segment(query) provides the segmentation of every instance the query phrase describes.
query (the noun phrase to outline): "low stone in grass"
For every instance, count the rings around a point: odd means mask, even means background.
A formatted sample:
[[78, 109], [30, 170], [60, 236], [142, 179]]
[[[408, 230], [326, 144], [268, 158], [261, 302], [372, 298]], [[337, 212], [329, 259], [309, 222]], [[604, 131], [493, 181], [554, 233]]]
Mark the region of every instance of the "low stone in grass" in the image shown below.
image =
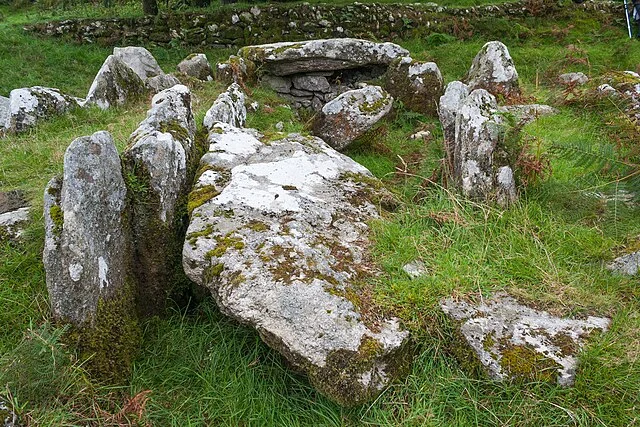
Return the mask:
[[420, 62], [415, 60], [410, 57], [405, 57], [396, 60], [390, 64], [385, 77], [385, 89], [397, 100], [401, 101], [408, 109], [427, 115], [433, 116], [437, 114], [439, 100], [443, 92], [443, 79], [440, 71], [437, 65], [433, 62]]
[[46, 282], [54, 318], [73, 326], [68, 338], [77, 345], [82, 356], [89, 359], [86, 367], [100, 379], [120, 380], [127, 377], [138, 345], [139, 329], [135, 314], [133, 290], [127, 274], [130, 253], [126, 227], [127, 219], [125, 210], [127, 192], [121, 169], [121, 162], [111, 135], [103, 131], [89, 136], [77, 138], [66, 150], [64, 158], [64, 177], [50, 180], [44, 195], [45, 243], [43, 260], [46, 273]]
[[633, 276], [637, 275], [640, 270], [640, 251], [635, 252], [624, 255], [617, 258], [607, 265], [607, 268], [613, 272], [620, 274], [629, 276]]
[[349, 146], [353, 141], [371, 129], [386, 115], [390, 112], [393, 104], [393, 97], [379, 86], [367, 86], [363, 88], [345, 92], [323, 106], [321, 112], [317, 117], [313, 126], [314, 133], [337, 150], [342, 150]]
[[284, 356], [294, 368], [306, 374], [317, 389], [339, 404], [349, 406], [372, 400], [407, 367], [407, 333], [400, 328], [397, 319], [386, 317], [368, 301], [362, 284], [380, 272], [371, 260], [368, 221], [380, 217], [375, 206], [384, 194], [379, 182], [364, 168], [349, 158], [336, 152], [320, 139], [294, 134], [277, 141], [261, 142], [253, 132], [217, 123], [209, 134], [210, 150], [202, 159], [200, 176], [192, 194], [193, 208], [183, 253], [183, 265], [186, 273], [194, 281], [208, 288], [223, 313], [256, 329], [265, 342]]
[[131, 221], [134, 245], [134, 272], [138, 285], [137, 290], [138, 312], [144, 316], [160, 314], [164, 311], [167, 299], [175, 291], [173, 287], [180, 262], [182, 221], [180, 213], [186, 201], [190, 166], [194, 149], [195, 124], [191, 106], [191, 94], [187, 86], [177, 85], [159, 93], [153, 97], [147, 117], [131, 135], [129, 146], [122, 155], [130, 194]]
[[580, 72], [576, 72], [574, 73], [566, 73], [559, 76], [558, 79], [559, 82], [564, 85], [577, 86], [586, 84], [590, 80], [584, 73]]
[[560, 318], [518, 303], [515, 299], [505, 294], [498, 294], [477, 304], [450, 298], [441, 301], [441, 308], [454, 322], [463, 342], [454, 343], [457, 354], [469, 354], [469, 360], [474, 360], [485, 369], [489, 376], [495, 379], [518, 378], [528, 381], [543, 381], [554, 382], [562, 386], [571, 386], [575, 381], [576, 370], [578, 363], [578, 354], [587, 339], [595, 332], [604, 332], [609, 328], [610, 320], [606, 318], [589, 316], [585, 320]]
[[12, 90], [9, 99], [9, 107], [8, 114], [5, 120], [5, 126], [8, 132], [23, 132], [29, 129], [42, 119], [47, 119], [62, 114], [79, 105], [73, 97], [62, 94], [58, 89], [37, 86], [29, 88], [23, 88]]

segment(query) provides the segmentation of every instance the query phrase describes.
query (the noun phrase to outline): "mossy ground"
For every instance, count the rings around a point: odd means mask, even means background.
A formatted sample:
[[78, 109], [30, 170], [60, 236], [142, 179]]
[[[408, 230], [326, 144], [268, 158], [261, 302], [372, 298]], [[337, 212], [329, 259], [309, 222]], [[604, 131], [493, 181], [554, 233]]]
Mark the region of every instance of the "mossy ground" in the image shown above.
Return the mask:
[[[105, 425], [120, 411], [127, 413], [131, 398], [151, 389], [142, 418], [153, 425], [343, 425], [429, 426], [508, 425], [544, 426], [551, 425], [633, 425], [640, 406], [640, 334], [640, 296], [636, 280], [610, 275], [602, 266], [623, 249], [634, 245], [640, 232], [638, 209], [592, 197], [611, 177], [586, 181], [583, 168], [551, 151], [553, 145], [574, 144], [585, 147], [632, 147], [636, 142], [616, 120], [616, 107], [562, 104], [560, 115], [542, 118], [524, 128], [525, 134], [539, 142], [531, 151], [551, 157], [552, 175], [523, 190], [520, 202], [505, 212], [464, 200], [448, 189], [441, 178], [441, 132], [438, 122], [398, 107], [385, 124], [387, 131], [348, 150], [347, 154], [363, 164], [395, 192], [399, 202], [396, 212], [373, 224], [377, 258], [386, 272], [376, 283], [375, 302], [401, 317], [413, 334], [419, 351], [408, 375], [373, 403], [349, 409], [340, 408], [315, 391], [306, 380], [293, 374], [277, 354], [264, 345], [256, 332], [245, 329], [218, 313], [211, 302], [143, 323], [143, 344], [126, 387], [117, 389], [89, 383], [71, 348], [59, 343], [59, 331], [48, 324], [48, 305], [41, 259], [44, 230], [41, 221], [42, 191], [50, 177], [61, 172], [64, 150], [75, 137], [109, 129], [121, 150], [149, 107], [146, 101], [106, 111], [78, 110], [39, 125], [29, 133], [3, 140], [0, 146], [0, 189], [24, 189], [36, 212], [19, 246], [0, 243], [0, 364], [0, 383], [8, 385], [22, 415], [37, 425]], [[452, 356], [445, 346], [450, 330], [436, 306], [442, 296], [490, 292], [503, 289], [537, 306], [562, 315], [611, 315], [611, 332], [593, 337], [581, 354], [576, 386], [567, 390], [537, 380], [526, 384], [489, 381]], [[402, 41], [415, 59], [436, 61], [447, 82], [462, 77], [482, 44], [498, 36], [508, 45], [518, 69], [524, 94], [542, 102], [557, 103], [563, 92], [554, 82], [561, 72], [582, 71], [595, 78], [611, 70], [635, 70], [640, 61], [640, 43], [626, 38], [623, 21], [604, 25], [587, 15], [569, 21], [542, 19], [519, 22], [496, 20], [476, 24], [476, 33], [463, 42], [440, 34]], [[50, 12], [13, 13], [2, 9], [6, 20], [0, 22], [0, 55], [5, 66], [0, 74], [0, 95], [16, 87], [38, 85], [55, 86], [72, 95], [83, 96], [110, 49], [66, 44], [23, 34], [18, 25], [53, 16]], [[264, 103], [258, 112], [249, 115], [249, 125], [269, 132], [281, 120], [287, 131], [303, 131], [304, 124], [272, 94], [260, 89], [253, 92]], [[224, 86], [194, 83], [197, 123]], [[164, 49], [148, 46], [165, 70], [170, 70], [190, 52], [179, 47]], [[411, 281], [400, 268], [413, 259], [423, 259], [430, 274]], [[428, 141], [408, 139], [416, 130], [430, 130], [434, 138]], [[229, 51], [204, 50], [211, 61], [229, 56]], [[95, 16], [99, 7], [64, 11]]]

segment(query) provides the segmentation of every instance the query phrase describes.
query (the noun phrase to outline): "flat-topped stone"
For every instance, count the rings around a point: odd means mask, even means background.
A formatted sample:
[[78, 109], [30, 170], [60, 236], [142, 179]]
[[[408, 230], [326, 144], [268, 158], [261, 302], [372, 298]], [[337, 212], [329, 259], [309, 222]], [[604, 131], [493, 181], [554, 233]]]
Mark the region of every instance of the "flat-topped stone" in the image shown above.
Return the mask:
[[397, 58], [407, 56], [409, 52], [398, 45], [391, 43], [378, 43], [365, 40], [349, 38], [341, 38], [337, 39], [326, 39], [297, 42], [285, 42], [242, 47], [237, 55], [261, 65], [263, 69], [274, 75], [282, 76], [300, 73], [339, 70], [379, 65], [387, 65]]
[[297, 369], [308, 375], [312, 384], [331, 399], [343, 405], [353, 405], [372, 399], [404, 370], [405, 345], [408, 335], [393, 318], [367, 319], [363, 308], [354, 302], [360, 297], [358, 284], [378, 273], [371, 260], [368, 221], [379, 216], [374, 204], [378, 191], [377, 182], [366, 169], [349, 158], [338, 153], [320, 139], [293, 134], [279, 141], [260, 142], [256, 133], [217, 123], [209, 134], [210, 148], [201, 165], [202, 173], [192, 194], [209, 196], [192, 212], [183, 252], [183, 266], [189, 278], [210, 290], [222, 312], [256, 329], [264, 341], [283, 355]]

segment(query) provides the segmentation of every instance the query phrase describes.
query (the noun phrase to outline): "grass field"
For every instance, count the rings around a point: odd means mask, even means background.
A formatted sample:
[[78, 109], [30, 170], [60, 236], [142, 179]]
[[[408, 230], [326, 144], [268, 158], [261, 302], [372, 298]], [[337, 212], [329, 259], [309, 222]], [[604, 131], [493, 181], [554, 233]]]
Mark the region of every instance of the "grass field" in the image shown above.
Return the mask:
[[[292, 373], [277, 354], [261, 342], [257, 334], [222, 316], [210, 300], [188, 310], [177, 308], [167, 317], [151, 319], [144, 326], [144, 343], [128, 384], [117, 386], [92, 383], [70, 349], [60, 341], [62, 330], [51, 325], [41, 257], [43, 244], [42, 191], [52, 175], [61, 172], [64, 151], [73, 138], [108, 129], [121, 150], [149, 107], [147, 102], [109, 110], [79, 110], [43, 123], [29, 133], [0, 140], [0, 190], [24, 189], [33, 207], [32, 221], [21, 244], [0, 243], [0, 394], [32, 425], [121, 425], [188, 426], [211, 425], [258, 426], [630, 426], [640, 424], [640, 293], [639, 280], [612, 276], [603, 265], [622, 252], [640, 247], [640, 217], [638, 209], [592, 196], [597, 191], [610, 191], [610, 175], [593, 175], [552, 148], [571, 145], [588, 149], [614, 146], [620, 157], [637, 164], [637, 129], [629, 125], [616, 105], [588, 106], [561, 102], [564, 93], [554, 80], [561, 72], [582, 71], [595, 79], [610, 70], [636, 70], [640, 64], [640, 42], [627, 40], [624, 26], [604, 26], [586, 16], [572, 22], [526, 21], [527, 36], [509, 31], [505, 22], [504, 39], [514, 58], [526, 95], [533, 101], [557, 105], [561, 114], [537, 120], [522, 130], [534, 153], [550, 158], [551, 174], [528, 185], [517, 204], [506, 211], [466, 201], [439, 182], [427, 185], [443, 154], [439, 122], [398, 108], [376, 135], [364, 139], [347, 153], [384, 181], [401, 199], [400, 209], [372, 225], [377, 257], [387, 273], [377, 281], [377, 301], [400, 317], [415, 339], [416, 356], [411, 373], [371, 404], [349, 409], [340, 408], [313, 390], [306, 380]], [[488, 294], [502, 289], [557, 314], [611, 316], [612, 330], [594, 338], [581, 354], [576, 386], [566, 389], [541, 382], [495, 382], [466, 371], [445, 351], [449, 337], [436, 304], [442, 296]], [[86, 10], [43, 12], [2, 10], [0, 27], [0, 96], [14, 88], [35, 85], [57, 87], [72, 95], [83, 96], [110, 49], [36, 38], [23, 32], [19, 25], [49, 17], [103, 13]], [[479, 34], [464, 42], [442, 36], [398, 41], [417, 58], [436, 61], [448, 82], [462, 77], [487, 37]], [[252, 96], [275, 110], [250, 115], [249, 126], [271, 132], [280, 120], [293, 132], [304, 126], [271, 92], [259, 88]], [[216, 83], [194, 87], [196, 115], [200, 119], [223, 87]], [[189, 51], [148, 46], [165, 71], [171, 71]], [[422, 259], [430, 274], [417, 280], [409, 280], [400, 268], [413, 259]], [[429, 142], [410, 140], [409, 135], [420, 129], [429, 129], [435, 137]], [[204, 50], [212, 62], [229, 55], [229, 51]], [[132, 5], [124, 13], [139, 13]]]

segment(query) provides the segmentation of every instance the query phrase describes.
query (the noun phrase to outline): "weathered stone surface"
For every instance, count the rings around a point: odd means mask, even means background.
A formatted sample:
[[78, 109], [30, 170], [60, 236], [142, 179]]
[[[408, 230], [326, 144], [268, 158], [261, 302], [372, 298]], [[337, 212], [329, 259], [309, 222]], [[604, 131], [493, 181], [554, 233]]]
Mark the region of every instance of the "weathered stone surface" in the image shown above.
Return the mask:
[[640, 250], [617, 258], [606, 266], [608, 269], [616, 273], [625, 275], [630, 276], [635, 276], [640, 270]]
[[10, 94], [9, 111], [6, 120], [6, 127], [9, 132], [22, 132], [27, 130], [35, 125], [40, 120], [64, 113], [77, 105], [76, 101], [72, 98], [63, 94], [57, 89], [36, 86], [29, 88], [24, 88], [12, 90]]
[[362, 89], [348, 91], [324, 105], [320, 114], [314, 124], [314, 133], [326, 141], [335, 149], [342, 150], [357, 138], [369, 130], [391, 110], [393, 98], [379, 86], [368, 86]]
[[469, 94], [468, 86], [460, 81], [453, 81], [447, 85], [444, 93], [441, 97], [439, 102], [438, 113], [440, 121], [442, 125], [443, 131], [445, 150], [447, 157], [447, 161], [451, 172], [453, 172], [453, 167], [455, 147], [456, 118], [463, 102]]
[[500, 106], [497, 110], [511, 114], [522, 124], [530, 123], [534, 121], [539, 117], [558, 114], [559, 110], [548, 105], [540, 104], [525, 104], [521, 105], [514, 105]]
[[507, 97], [518, 96], [520, 93], [519, 83], [517, 70], [506, 46], [497, 40], [486, 43], [474, 59], [468, 74], [467, 81], [470, 91], [477, 89], [484, 89], [496, 96], [500, 95]]
[[124, 48], [115, 47], [113, 51], [113, 55], [123, 61], [128, 66], [144, 81], [152, 77], [159, 76], [164, 74], [162, 70], [153, 56], [147, 49], [140, 47], [129, 46]]
[[226, 123], [235, 127], [243, 127], [246, 121], [247, 113], [245, 105], [245, 96], [238, 83], [232, 83], [226, 91], [219, 95], [205, 115], [203, 123], [205, 127], [209, 130], [217, 123]]
[[30, 209], [29, 207], [24, 207], [3, 213], [0, 213], [0, 241], [6, 238], [11, 240], [20, 238], [23, 232], [24, 226], [28, 222]]
[[167, 74], [160, 75], [148, 78], [145, 82], [145, 86], [152, 94], [156, 94], [166, 89], [172, 88], [173, 86], [181, 84], [178, 78], [172, 75]]
[[282, 77], [270, 75], [271, 74], [267, 74], [262, 76], [261, 80], [264, 84], [272, 89], [277, 92], [282, 93], [289, 93], [291, 89], [292, 85], [291, 78], [287, 77]]
[[356, 283], [378, 271], [369, 258], [370, 245], [367, 222], [379, 215], [374, 205], [379, 186], [366, 169], [332, 149], [320, 139], [293, 134], [282, 140], [263, 144], [253, 132], [218, 123], [209, 134], [210, 150], [202, 159], [202, 173], [193, 192], [210, 195], [192, 213], [183, 253], [183, 265], [188, 277], [210, 290], [222, 312], [256, 329], [265, 342], [285, 356], [292, 365], [309, 376], [311, 383], [330, 398], [344, 405], [353, 405], [373, 398], [403, 370], [407, 332], [402, 331], [395, 319], [368, 319], [347, 295], [360, 295]]
[[596, 331], [606, 331], [610, 323], [609, 319], [589, 316], [586, 320], [581, 320], [555, 317], [544, 311], [536, 310], [520, 304], [509, 295], [499, 294], [479, 304], [474, 304], [449, 298], [441, 301], [441, 307], [458, 325], [459, 331], [470, 348], [470, 356], [480, 363], [492, 378], [499, 380], [507, 378], [556, 382], [562, 386], [569, 386], [574, 383], [578, 361], [577, 356], [586, 339]]
[[198, 54], [192, 54], [178, 64], [177, 71], [200, 80], [207, 81], [212, 80], [212, 70], [209, 62], [205, 54], [200, 53]]
[[589, 80], [588, 76], [581, 72], [574, 73], [567, 73], [563, 74], [558, 77], [558, 81], [562, 84], [567, 85], [582, 85], [586, 84]]
[[112, 106], [121, 105], [132, 100], [139, 98], [146, 93], [146, 89], [143, 80], [126, 64], [114, 55], [109, 55], [98, 72], [88, 92], [84, 105], [96, 105], [101, 109], [107, 109]]
[[8, 127], [8, 122], [10, 107], [10, 99], [6, 97], [0, 96], [0, 132]]
[[376, 65], [388, 65], [393, 59], [409, 55], [407, 50], [393, 43], [377, 43], [365, 40], [345, 38], [337, 39], [313, 40], [301, 42], [285, 42], [244, 47], [240, 49], [238, 55], [253, 62], [272, 74], [280, 76], [309, 72], [341, 70]]
[[218, 63], [216, 67], [216, 72], [215, 79], [222, 82], [229, 83], [252, 82], [256, 80], [255, 69], [255, 64], [247, 61], [235, 55], [231, 55], [228, 60], [222, 63]]
[[195, 124], [191, 106], [191, 94], [187, 86], [177, 85], [154, 96], [146, 118], [132, 135], [129, 146], [123, 154], [126, 175], [130, 178], [134, 177], [138, 187], [142, 183], [147, 187], [143, 190], [133, 191], [131, 198], [134, 251], [134, 272], [139, 286], [137, 290], [138, 310], [143, 315], [161, 314], [172, 291], [173, 279], [180, 261], [180, 218], [176, 216], [181, 203], [185, 204], [185, 197], [188, 192], [188, 172], [194, 144]]
[[325, 76], [298, 75], [292, 78], [292, 82], [294, 87], [299, 90], [303, 90], [313, 92], [321, 92], [325, 93], [330, 91], [330, 84]]
[[425, 265], [422, 261], [418, 260], [414, 260], [404, 265], [402, 269], [410, 278], [415, 279], [427, 275], [428, 271]]
[[496, 200], [503, 206], [516, 200], [512, 196], [516, 194], [511, 166], [503, 163], [507, 158], [503, 148], [499, 146], [505, 122], [503, 117], [498, 112], [498, 107], [495, 97], [483, 89], [477, 89], [470, 93], [468, 97], [464, 99], [456, 117], [456, 132], [455, 150], [453, 158], [454, 177], [459, 184], [464, 195], [473, 199], [484, 201]]
[[402, 101], [405, 106], [414, 111], [427, 115], [433, 115], [437, 114], [439, 98], [443, 95], [444, 87], [444, 81], [438, 66], [432, 62], [421, 62], [413, 60], [411, 57], [405, 57], [396, 60], [390, 65], [386, 75], [385, 89], [396, 99]]
[[92, 321], [98, 310], [99, 300], [112, 298], [125, 287], [125, 277], [127, 246], [123, 217], [126, 199], [126, 187], [122, 177], [120, 160], [110, 133], [98, 132], [91, 136], [78, 138], [67, 149], [64, 160], [64, 177], [62, 182], [56, 178], [50, 182], [45, 192], [45, 204], [44, 208], [46, 236], [44, 254], [44, 265], [51, 304], [55, 317], [80, 325]]

